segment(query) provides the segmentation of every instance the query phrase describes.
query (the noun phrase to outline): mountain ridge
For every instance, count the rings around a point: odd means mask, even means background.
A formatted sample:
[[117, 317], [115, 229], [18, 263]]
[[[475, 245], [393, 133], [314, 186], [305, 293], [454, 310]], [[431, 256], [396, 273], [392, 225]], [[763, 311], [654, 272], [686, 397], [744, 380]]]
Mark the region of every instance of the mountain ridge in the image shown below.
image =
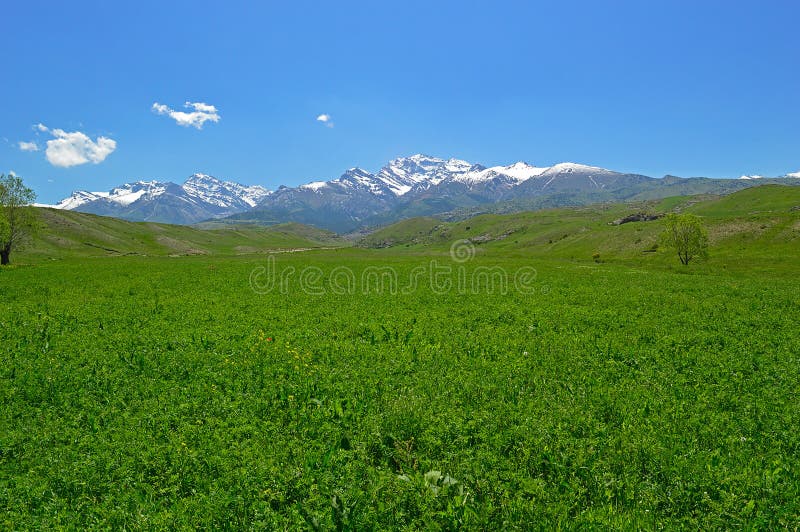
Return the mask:
[[484, 209], [506, 212], [535, 208], [580, 205], [601, 201], [616, 202], [697, 193], [726, 193], [780, 179], [800, 182], [800, 172], [774, 178], [743, 176], [737, 179], [687, 178], [671, 176], [657, 178], [571, 162], [564, 162], [540, 168], [523, 161], [489, 167], [454, 158], [444, 159], [422, 154], [394, 158], [375, 173], [358, 167], [349, 168], [337, 178], [324, 181], [314, 181], [293, 187], [282, 186], [273, 192], [257, 185], [247, 186], [198, 173], [190, 176], [181, 186], [171, 182], [139, 181], [115, 187], [108, 192], [77, 191], [53, 207], [123, 218], [129, 220], [189, 224], [215, 219], [226, 219], [267, 225], [289, 222], [303, 223], [342, 233], [358, 231], [415, 216], [445, 216]]
[[231, 181], [222, 181], [208, 174], [195, 173], [182, 184], [155, 180], [130, 182], [113, 188], [107, 192], [76, 191], [56, 205], [46, 205], [55, 209], [70, 210], [92, 214], [109, 215], [132, 221], [147, 221], [168, 223], [191, 224], [207, 219], [222, 218], [252, 208], [272, 192], [258, 185], [247, 186]]
[[538, 167], [522, 161], [505, 166], [488, 167], [453, 158], [443, 159], [420, 154], [394, 159], [374, 174], [359, 168], [351, 168], [338, 178], [328, 181], [318, 181], [297, 187], [281, 187], [252, 210], [232, 215], [230, 219], [266, 224], [290, 221], [314, 225], [341, 233], [358, 232], [407, 218], [422, 216], [458, 217], [457, 213], [474, 214], [476, 210], [499, 209], [503, 212], [604, 202], [614, 202], [665, 197], [678, 194], [709, 193], [727, 193], [770, 181], [669, 177], [657, 178], [570, 162], [559, 163], [548, 167]]

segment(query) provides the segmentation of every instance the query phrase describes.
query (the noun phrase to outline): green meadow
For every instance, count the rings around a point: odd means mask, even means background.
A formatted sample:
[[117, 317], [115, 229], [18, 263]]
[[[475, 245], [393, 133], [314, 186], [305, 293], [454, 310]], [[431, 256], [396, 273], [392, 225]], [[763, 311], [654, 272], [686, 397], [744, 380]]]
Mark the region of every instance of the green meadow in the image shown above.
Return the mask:
[[[204, 528], [403, 530], [603, 528], [796, 529], [800, 523], [800, 280], [800, 188], [757, 187], [723, 197], [683, 197], [631, 205], [608, 205], [478, 217], [459, 221], [416, 219], [389, 226], [354, 242], [302, 226], [194, 228], [131, 223], [76, 213], [43, 211], [44, 229], [0, 276], [0, 526], [7, 529], [65, 528], [142, 529]], [[672, 251], [659, 246], [660, 220], [611, 225], [617, 219], [636, 212], [691, 212], [704, 218], [711, 242], [709, 259], [683, 267]]]

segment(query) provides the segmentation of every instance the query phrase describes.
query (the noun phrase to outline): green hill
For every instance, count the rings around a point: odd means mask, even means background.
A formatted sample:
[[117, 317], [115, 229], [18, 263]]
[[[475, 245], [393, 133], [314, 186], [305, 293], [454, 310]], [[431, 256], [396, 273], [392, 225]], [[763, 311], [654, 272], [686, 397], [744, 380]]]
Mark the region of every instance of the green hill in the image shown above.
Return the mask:
[[[691, 212], [704, 218], [708, 227], [713, 258], [745, 257], [785, 261], [795, 256], [800, 237], [800, 187], [764, 185], [721, 196], [684, 196], [622, 204], [603, 204], [507, 214], [484, 214], [452, 223], [429, 217], [411, 218], [380, 229], [357, 240], [356, 245], [363, 248], [390, 248], [397, 251], [446, 251], [455, 240], [470, 240], [480, 252], [585, 261], [632, 260], [669, 261], [672, 257], [658, 249], [658, 238], [663, 226], [658, 220], [616, 224], [620, 220], [635, 213], [664, 214], [670, 212]], [[335, 233], [296, 223], [267, 226], [210, 222], [193, 227], [141, 222], [130, 222], [108, 217], [43, 208], [38, 209], [43, 227], [33, 240], [15, 255], [16, 260], [39, 260], [49, 258], [133, 255], [165, 256], [254, 254], [274, 250], [343, 247], [351, 244]]]
[[663, 226], [659, 220], [614, 224], [619, 220], [635, 213], [665, 214], [669, 212], [692, 212], [706, 219], [713, 254], [719, 256], [744, 255], [754, 257], [774, 257], [779, 260], [796, 255], [800, 236], [800, 188], [776, 185], [767, 185], [747, 189], [724, 196], [687, 196], [625, 204], [594, 205], [509, 214], [486, 214], [456, 222], [446, 222], [432, 218], [420, 218], [403, 221], [381, 229], [360, 239], [355, 245], [371, 248], [405, 248], [416, 250], [433, 246], [445, 247], [458, 240], [468, 239], [480, 250], [547, 257], [585, 260], [599, 253], [599, 260], [650, 257], [664, 257], [658, 250], [658, 238]]
[[734, 216], [743, 217], [769, 217], [775, 215], [782, 216], [790, 212], [795, 212], [800, 209], [800, 188], [777, 185], [764, 185], [757, 187], [749, 188], [732, 194], [713, 198], [699, 203], [689, 209], [697, 214], [711, 218], [725, 218]]
[[347, 242], [334, 233], [299, 224], [281, 224], [268, 227], [227, 224], [214, 229], [143, 222], [130, 222], [112, 218], [70, 211], [39, 208], [41, 227], [36, 236], [11, 258], [18, 260], [35, 260], [49, 258], [132, 255], [165, 256], [208, 255], [236, 255], [267, 252], [265, 251], [346, 246]]

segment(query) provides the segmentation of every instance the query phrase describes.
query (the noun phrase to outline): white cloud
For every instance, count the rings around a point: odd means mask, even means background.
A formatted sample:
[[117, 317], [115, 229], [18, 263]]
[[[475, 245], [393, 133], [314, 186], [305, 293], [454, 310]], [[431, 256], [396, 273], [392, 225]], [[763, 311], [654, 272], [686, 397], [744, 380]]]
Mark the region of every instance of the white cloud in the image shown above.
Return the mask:
[[40, 123], [39, 123], [34, 126], [34, 129], [36, 129], [41, 132], [48, 132], [49, 130], [44, 124]]
[[184, 105], [188, 108], [193, 108], [197, 111], [211, 113], [217, 113], [216, 107], [212, 105], [199, 102], [192, 103], [187, 101]]
[[39, 151], [39, 147], [36, 142], [31, 142], [19, 141], [18, 146], [21, 151], [32, 152]]
[[194, 110], [189, 112], [177, 111], [170, 108], [166, 105], [155, 102], [151, 108], [154, 113], [161, 115], [167, 115], [174, 119], [178, 125], [186, 127], [191, 126], [201, 130], [205, 122], [209, 121], [217, 123], [221, 118], [216, 107], [212, 105], [201, 102], [190, 102], [186, 101], [184, 105], [185, 108]]
[[321, 114], [317, 116], [316, 121], [323, 123], [326, 127], [333, 128], [334, 126], [331, 115], [327, 114]]
[[69, 167], [89, 163], [97, 164], [101, 162], [116, 149], [117, 143], [112, 139], [102, 136], [93, 141], [85, 134], [79, 131], [69, 132], [59, 129], [50, 129], [42, 124], [37, 124], [36, 128], [40, 131], [50, 133], [54, 138], [47, 141], [46, 158], [52, 165], [60, 167]]

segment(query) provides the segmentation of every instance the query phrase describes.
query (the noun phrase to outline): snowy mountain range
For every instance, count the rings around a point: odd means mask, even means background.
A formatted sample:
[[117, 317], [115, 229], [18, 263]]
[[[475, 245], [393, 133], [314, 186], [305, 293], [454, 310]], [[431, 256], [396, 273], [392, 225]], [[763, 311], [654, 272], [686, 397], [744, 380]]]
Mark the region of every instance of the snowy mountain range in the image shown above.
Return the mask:
[[[498, 212], [608, 201], [624, 201], [703, 193], [726, 193], [773, 180], [756, 176], [743, 176], [739, 179], [682, 178], [671, 176], [656, 178], [568, 162], [542, 168], [521, 161], [505, 166], [488, 167], [457, 159], [444, 159], [418, 154], [408, 157], [396, 158], [375, 173], [359, 168], [351, 168], [339, 177], [328, 181], [317, 181], [295, 187], [282, 186], [273, 192], [259, 186], [246, 186], [197, 173], [180, 185], [168, 182], [142, 181], [123, 185], [106, 192], [77, 191], [54, 207], [136, 220], [188, 224], [210, 219], [227, 217], [234, 220], [264, 223], [300, 222], [343, 233], [383, 224], [413, 216], [492, 211]], [[784, 175], [794, 184], [800, 184], [800, 173]]]
[[52, 207], [59, 209], [74, 210], [88, 213], [112, 216], [135, 221], [150, 221], [183, 224], [189, 224], [208, 219], [221, 218], [253, 208], [272, 192], [261, 186], [244, 186], [235, 182], [221, 181], [206, 174], [193, 174], [181, 186], [171, 182], [149, 181], [139, 181], [118, 186], [107, 192], [77, 191]]
[[293, 188], [281, 187], [250, 211], [234, 215], [234, 219], [276, 223], [282, 221], [293, 221], [310, 224], [340, 232], [348, 232], [413, 216], [437, 214], [525, 197], [599, 193], [649, 181], [649, 177], [615, 172], [602, 168], [572, 163], [563, 163], [548, 167], [537, 167], [524, 162], [519, 162], [506, 166], [487, 167], [457, 159], [442, 159], [419, 154], [395, 159], [374, 174], [359, 168], [350, 168], [338, 179], [310, 183]]
[[747, 180], [666, 177], [656, 178], [568, 162], [545, 167], [519, 162], [510, 165], [487, 167], [457, 159], [442, 159], [419, 154], [395, 159], [374, 174], [360, 168], [351, 168], [335, 180], [314, 182], [296, 187], [281, 187], [252, 210], [234, 215], [232, 219], [269, 223], [292, 221], [309, 224], [343, 233], [379, 226], [409, 217], [428, 215], [451, 217], [466, 216], [482, 212], [502, 212], [608, 201], [623, 201], [702, 193], [725, 193], [761, 183]]

